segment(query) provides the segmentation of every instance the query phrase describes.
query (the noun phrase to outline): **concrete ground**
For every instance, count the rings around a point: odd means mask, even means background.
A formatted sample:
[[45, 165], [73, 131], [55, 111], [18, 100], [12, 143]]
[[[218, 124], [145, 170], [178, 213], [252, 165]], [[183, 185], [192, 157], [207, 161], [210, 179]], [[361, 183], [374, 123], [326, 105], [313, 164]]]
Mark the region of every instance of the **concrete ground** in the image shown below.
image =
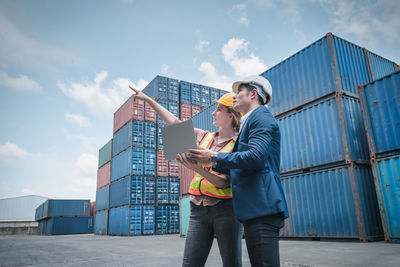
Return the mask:
[[[0, 236], [0, 266], [110, 266], [114, 267], [121, 266], [181, 266], [184, 245], [185, 239], [175, 235], [144, 236], [130, 237], [99, 236], [90, 234], [84, 235], [44, 236], [15, 235], [11, 236]], [[400, 266], [400, 244], [390, 244], [382, 242], [363, 243], [343, 242], [300, 241], [280, 240], [281, 266], [299, 266], [303, 267], [320, 266]], [[216, 241], [214, 242], [206, 266], [222, 266]], [[250, 266], [245, 244], [243, 239], [243, 266]]]

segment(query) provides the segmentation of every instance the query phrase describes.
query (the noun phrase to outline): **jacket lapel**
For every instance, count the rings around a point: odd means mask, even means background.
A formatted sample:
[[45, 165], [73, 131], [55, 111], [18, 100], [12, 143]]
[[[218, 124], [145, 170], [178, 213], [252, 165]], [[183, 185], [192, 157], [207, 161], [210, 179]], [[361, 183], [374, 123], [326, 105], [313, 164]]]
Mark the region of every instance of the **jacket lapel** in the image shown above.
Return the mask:
[[236, 152], [237, 150], [237, 148], [239, 141], [240, 136], [243, 131], [244, 131], [245, 127], [247, 127], [248, 122], [251, 118], [255, 116], [255, 114], [260, 107], [263, 107], [261, 106], [253, 110], [253, 111], [248, 118], [247, 118], [242, 127], [237, 138], [237, 141], [236, 141], [233, 149], [232, 152]]

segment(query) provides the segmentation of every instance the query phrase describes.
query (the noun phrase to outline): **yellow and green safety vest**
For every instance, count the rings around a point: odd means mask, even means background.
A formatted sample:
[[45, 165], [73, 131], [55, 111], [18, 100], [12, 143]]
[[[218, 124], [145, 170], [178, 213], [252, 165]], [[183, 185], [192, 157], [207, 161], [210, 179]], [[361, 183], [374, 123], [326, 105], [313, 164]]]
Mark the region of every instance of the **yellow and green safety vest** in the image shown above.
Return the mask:
[[[219, 188], [211, 183], [206, 179], [197, 173], [195, 175], [191, 182], [189, 190], [189, 194], [198, 196], [203, 195], [221, 199], [228, 199], [232, 198], [232, 191], [231, 187], [225, 188]], [[198, 147], [209, 149], [215, 137], [215, 133], [207, 132], [205, 136], [200, 143]], [[235, 142], [236, 141], [232, 140], [221, 149], [217, 152], [224, 152], [228, 153], [232, 152]], [[209, 168], [209, 172], [219, 176], [219, 173], [212, 170], [212, 168]]]

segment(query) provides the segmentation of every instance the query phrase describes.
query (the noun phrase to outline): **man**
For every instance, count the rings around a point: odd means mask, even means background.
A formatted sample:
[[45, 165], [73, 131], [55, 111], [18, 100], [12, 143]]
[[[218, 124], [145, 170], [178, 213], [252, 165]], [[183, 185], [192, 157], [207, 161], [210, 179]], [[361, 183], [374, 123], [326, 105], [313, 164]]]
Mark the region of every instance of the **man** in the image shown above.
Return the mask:
[[232, 88], [235, 93], [234, 100], [234, 109], [244, 114], [241, 120], [241, 126], [238, 138], [233, 149], [232, 153], [216, 153], [212, 151], [203, 149], [193, 149], [189, 151], [189, 158], [207, 164], [212, 164], [213, 170], [222, 173], [230, 174], [231, 179], [234, 210], [236, 217], [243, 223], [244, 227], [247, 248], [250, 260], [252, 266], [280, 266], [279, 251], [279, 232], [284, 224], [284, 218], [288, 218], [288, 210], [281, 183], [279, 171], [280, 165], [280, 132], [278, 124], [274, 117], [266, 106], [272, 99], [272, 88], [268, 80], [260, 76], [251, 76], [241, 81], [233, 83]]

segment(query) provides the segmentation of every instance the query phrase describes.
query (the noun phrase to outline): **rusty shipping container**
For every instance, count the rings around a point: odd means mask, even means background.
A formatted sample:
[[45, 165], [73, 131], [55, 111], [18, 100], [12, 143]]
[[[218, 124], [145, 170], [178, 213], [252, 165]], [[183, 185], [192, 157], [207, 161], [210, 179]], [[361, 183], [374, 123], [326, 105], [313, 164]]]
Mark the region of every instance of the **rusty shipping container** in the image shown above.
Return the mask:
[[134, 99], [134, 96], [131, 96], [114, 114], [114, 120], [113, 133], [115, 133], [123, 126], [129, 121], [133, 120], [138, 120], [143, 121], [144, 119], [144, 103], [142, 100]]

